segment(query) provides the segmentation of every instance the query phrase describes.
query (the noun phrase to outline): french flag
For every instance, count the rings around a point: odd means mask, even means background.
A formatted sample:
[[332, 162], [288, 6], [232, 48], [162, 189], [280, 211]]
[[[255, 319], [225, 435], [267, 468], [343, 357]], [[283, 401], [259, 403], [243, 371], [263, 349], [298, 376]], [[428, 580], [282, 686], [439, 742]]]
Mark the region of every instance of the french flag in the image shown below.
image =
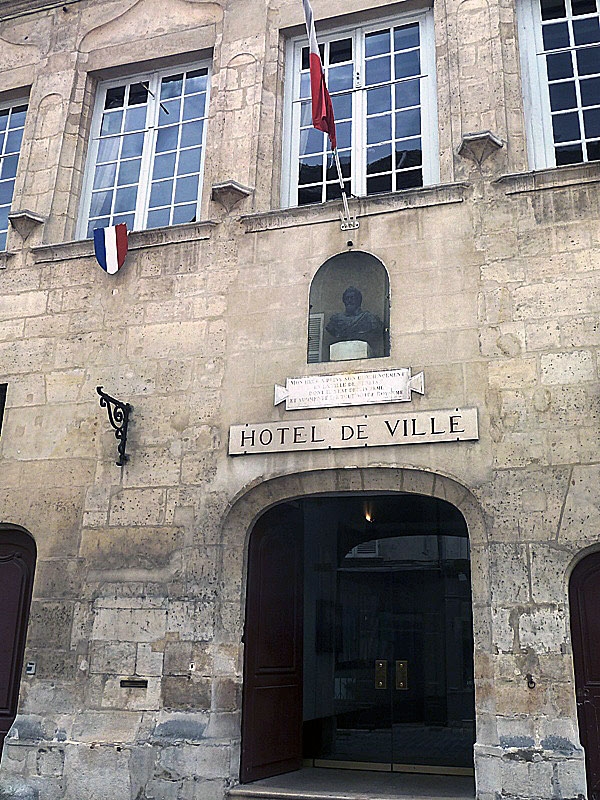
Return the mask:
[[128, 248], [128, 240], [127, 227], [125, 223], [121, 223], [114, 226], [96, 229], [93, 231], [94, 235], [94, 247], [96, 257], [101, 267], [109, 274], [116, 274], [124, 263]]
[[337, 145], [334, 113], [331, 98], [327, 88], [316, 35], [313, 12], [309, 0], [302, 0], [303, 4], [310, 49], [310, 67], [312, 110], [312, 119], [314, 128], [328, 134], [331, 144], [332, 150], [335, 150]]

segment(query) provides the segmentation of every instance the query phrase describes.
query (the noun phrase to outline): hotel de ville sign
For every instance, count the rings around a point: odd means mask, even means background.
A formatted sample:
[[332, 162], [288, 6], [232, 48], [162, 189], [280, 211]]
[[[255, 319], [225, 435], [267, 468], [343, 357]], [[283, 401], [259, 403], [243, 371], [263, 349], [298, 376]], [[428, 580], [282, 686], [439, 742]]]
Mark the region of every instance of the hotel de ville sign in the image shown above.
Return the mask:
[[[302, 420], [239, 424], [230, 427], [229, 455], [244, 455], [294, 451], [365, 447], [478, 440], [477, 408], [453, 408], [409, 413], [365, 414], [358, 416], [317, 418]], [[412, 377], [410, 367], [393, 370], [288, 378], [285, 386], [275, 385], [274, 406], [285, 402], [287, 411], [294, 410], [411, 402], [413, 392], [424, 395], [424, 376], [422, 372]]]

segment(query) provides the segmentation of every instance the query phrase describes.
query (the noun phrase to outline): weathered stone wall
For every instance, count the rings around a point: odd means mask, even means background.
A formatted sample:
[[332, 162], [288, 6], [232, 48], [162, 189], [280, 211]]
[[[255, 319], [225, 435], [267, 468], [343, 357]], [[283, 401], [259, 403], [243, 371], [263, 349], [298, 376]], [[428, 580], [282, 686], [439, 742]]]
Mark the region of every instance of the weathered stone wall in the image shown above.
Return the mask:
[[[76, 800], [219, 799], [238, 775], [246, 544], [253, 520], [273, 502], [320, 491], [404, 490], [444, 497], [459, 506], [468, 521], [473, 549], [478, 730], [476, 765], [479, 798], [573, 798], [586, 792], [577, 728], [567, 602], [568, 574], [577, 558], [598, 541], [598, 383], [600, 234], [597, 165], [527, 175], [513, 3], [449, 2], [435, 6], [442, 186], [359, 201], [360, 230], [351, 234], [352, 249], [374, 253], [390, 271], [391, 357], [352, 365], [360, 369], [406, 366], [425, 371], [426, 395], [413, 399], [413, 409], [478, 406], [479, 442], [228, 458], [228, 425], [249, 421], [320, 417], [322, 412], [287, 412], [272, 405], [273, 385], [293, 376], [344, 371], [348, 365], [305, 364], [309, 282], [325, 259], [348, 248], [349, 234], [340, 232], [337, 206], [278, 211], [285, 38], [303, 22], [297, 0], [170, 1], [167, 18], [157, 0], [83, 1], [0, 23], [0, 98], [32, 87], [14, 209], [27, 208], [49, 219], [25, 240], [11, 230], [8, 254], [0, 254], [0, 379], [10, 384], [1, 445], [0, 521], [23, 525], [35, 536], [39, 554], [26, 656], [37, 663], [37, 674], [22, 678], [20, 712], [3, 752], [0, 795]], [[73, 242], [96, 80], [138, 63], [174, 63], [197, 52], [214, 58], [202, 216], [207, 222], [131, 235], [127, 266], [112, 279], [96, 267], [89, 242]], [[128, 448], [132, 459], [122, 471], [115, 465], [116, 443], [94, 389], [98, 386], [134, 406]], [[479, 169], [455, 153], [463, 134], [490, 127], [506, 144]], [[257, 190], [229, 214], [209, 197], [212, 184], [232, 179]], [[366, 11], [374, 0], [313, 0], [317, 18]], [[121, 688], [122, 677], [147, 678], [147, 690]], [[527, 688], [526, 674], [535, 675], [536, 689]], [[386, 15], [402, 7], [387, 3]]]

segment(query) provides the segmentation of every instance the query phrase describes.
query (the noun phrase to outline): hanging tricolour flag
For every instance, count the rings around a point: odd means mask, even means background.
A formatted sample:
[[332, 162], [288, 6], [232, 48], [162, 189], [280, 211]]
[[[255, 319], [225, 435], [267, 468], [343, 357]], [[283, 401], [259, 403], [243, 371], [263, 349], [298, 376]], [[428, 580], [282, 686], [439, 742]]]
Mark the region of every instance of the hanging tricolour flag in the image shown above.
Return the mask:
[[310, 58], [310, 70], [313, 126], [317, 129], [328, 134], [331, 144], [332, 150], [336, 150], [336, 136], [335, 121], [332, 103], [326, 83], [317, 40], [312, 9], [309, 0], [302, 0], [305, 14], [307, 32], [309, 40]]
[[94, 247], [96, 257], [100, 265], [107, 273], [112, 274], [117, 273], [124, 263], [128, 248], [128, 242], [127, 227], [125, 223], [121, 223], [114, 226], [96, 229], [94, 231]]

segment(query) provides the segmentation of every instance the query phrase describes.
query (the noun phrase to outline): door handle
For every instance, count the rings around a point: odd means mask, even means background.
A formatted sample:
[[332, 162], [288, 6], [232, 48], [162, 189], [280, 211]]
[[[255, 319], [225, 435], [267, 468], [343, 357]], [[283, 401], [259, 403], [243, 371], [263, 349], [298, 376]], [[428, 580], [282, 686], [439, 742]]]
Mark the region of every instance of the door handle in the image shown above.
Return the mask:
[[387, 660], [375, 660], [375, 689], [387, 689], [387, 668], [388, 664]]
[[408, 662], [404, 660], [396, 660], [396, 671], [395, 686], [396, 690], [408, 690]]

